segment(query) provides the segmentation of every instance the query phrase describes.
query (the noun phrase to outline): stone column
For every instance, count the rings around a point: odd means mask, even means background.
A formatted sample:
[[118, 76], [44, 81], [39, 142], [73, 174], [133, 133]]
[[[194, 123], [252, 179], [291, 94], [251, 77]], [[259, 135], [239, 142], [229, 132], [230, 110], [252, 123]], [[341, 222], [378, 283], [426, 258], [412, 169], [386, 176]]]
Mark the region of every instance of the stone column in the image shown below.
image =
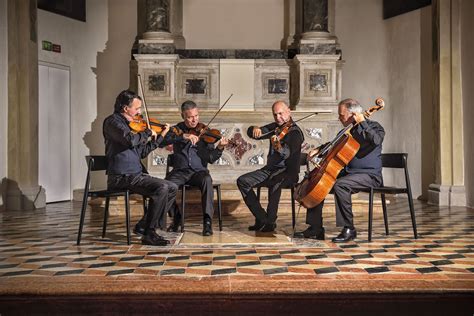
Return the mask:
[[138, 12], [139, 18], [145, 19], [145, 29], [141, 39], [139, 41], [139, 54], [172, 54], [176, 48], [184, 48], [185, 43], [182, 34], [182, 13], [183, 7], [182, 0], [142, 0], [146, 3], [138, 6], [139, 10], [144, 10], [144, 12]]
[[295, 109], [299, 111], [308, 111], [325, 109], [334, 111], [340, 98], [341, 86], [341, 74], [343, 63], [338, 48], [337, 37], [332, 34], [334, 22], [334, 0], [300, 0], [299, 5], [300, 12], [298, 15], [302, 32], [299, 36], [299, 54], [293, 59], [292, 82], [292, 88], [291, 103], [295, 105]]
[[451, 206], [466, 206], [466, 199], [464, 183], [464, 154], [461, 67], [460, 18], [460, 0], [434, 0], [432, 4], [433, 38], [433, 108], [435, 143], [435, 160], [436, 172], [435, 183], [429, 185], [428, 196], [428, 203]]
[[38, 183], [38, 69], [37, 24], [36, 18], [37, 4], [35, 0], [9, 0], [7, 5], [8, 15], [8, 107], [8, 163], [7, 178], [3, 180], [6, 187], [6, 210], [28, 210], [45, 207], [45, 191]]

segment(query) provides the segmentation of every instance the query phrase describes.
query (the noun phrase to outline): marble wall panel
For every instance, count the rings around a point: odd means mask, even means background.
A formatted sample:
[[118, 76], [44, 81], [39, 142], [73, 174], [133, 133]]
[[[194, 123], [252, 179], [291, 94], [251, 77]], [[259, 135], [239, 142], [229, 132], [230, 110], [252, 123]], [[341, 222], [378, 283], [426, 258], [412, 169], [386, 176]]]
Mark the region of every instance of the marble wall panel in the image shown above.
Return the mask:
[[286, 60], [256, 60], [255, 67], [255, 87], [254, 91], [255, 105], [255, 110], [270, 109], [272, 104], [277, 100], [283, 100], [289, 104], [290, 100], [290, 67]]

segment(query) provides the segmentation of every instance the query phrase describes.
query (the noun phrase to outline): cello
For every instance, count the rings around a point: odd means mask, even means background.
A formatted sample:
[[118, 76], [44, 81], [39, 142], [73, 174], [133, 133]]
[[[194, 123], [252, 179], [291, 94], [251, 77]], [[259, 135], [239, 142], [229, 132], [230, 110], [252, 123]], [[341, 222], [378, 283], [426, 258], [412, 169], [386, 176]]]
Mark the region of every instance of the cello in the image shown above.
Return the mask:
[[[320, 161], [315, 164], [315, 168], [299, 183], [295, 187], [295, 200], [305, 207], [310, 208], [317, 206], [326, 198], [336, 181], [337, 177], [340, 172], [355, 156], [360, 148], [360, 144], [353, 138], [350, 132], [358, 123], [353, 122], [346, 127], [338, 135], [335, 139], [322, 147], [316, 157]], [[375, 100], [376, 105], [364, 112], [364, 117], [368, 118], [374, 113], [384, 108], [385, 104], [383, 99], [379, 98]]]

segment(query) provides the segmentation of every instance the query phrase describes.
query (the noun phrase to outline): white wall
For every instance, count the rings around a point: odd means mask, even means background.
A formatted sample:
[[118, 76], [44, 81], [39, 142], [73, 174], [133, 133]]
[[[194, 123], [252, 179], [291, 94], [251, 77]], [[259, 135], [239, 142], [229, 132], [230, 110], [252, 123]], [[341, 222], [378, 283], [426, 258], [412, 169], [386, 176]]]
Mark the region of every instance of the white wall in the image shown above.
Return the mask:
[[[383, 152], [408, 152], [413, 193], [415, 197], [421, 194], [421, 130], [419, 125], [421, 112], [420, 77], [420, 9], [384, 21], [382, 16], [383, 8], [381, 0], [336, 0], [335, 25], [335, 33], [340, 43], [345, 64], [343, 69], [342, 90], [342, 98], [352, 97], [360, 101], [364, 108], [371, 107], [378, 96], [384, 98], [387, 107], [381, 112], [374, 114], [373, 118], [382, 124], [386, 132], [383, 147]], [[384, 177], [387, 183], [396, 183], [402, 180], [393, 172], [384, 172]]]
[[186, 41], [186, 49], [280, 49], [280, 44], [284, 36], [284, 0], [278, 0], [206, 0], [183, 0], [183, 35]]
[[[95, 0], [87, 2], [86, 23], [38, 9], [38, 26], [39, 60], [62, 65], [70, 67], [71, 78], [71, 186], [73, 190], [83, 188], [86, 168], [84, 156], [90, 154], [99, 154], [104, 153], [102, 131], [102, 122], [105, 115], [112, 112], [115, 96], [122, 90], [128, 88], [130, 51], [136, 35], [136, 1], [122, 0]], [[61, 54], [41, 50], [41, 40], [46, 40], [62, 46]]]
[[[8, 50], [7, 45], [8, 41], [7, 28], [7, 0], [0, 0], [0, 113], [3, 113], [0, 116], [0, 191], [4, 190], [1, 184], [2, 179], [6, 178], [7, 174], [7, 135], [8, 103], [8, 86], [7, 82], [8, 74]], [[3, 204], [2, 193], [0, 195], [0, 208]]]
[[461, 5], [461, 39], [462, 77], [464, 124], [464, 136], [465, 146], [464, 150], [465, 160], [465, 177], [466, 201], [468, 206], [474, 207], [474, 167], [474, 137], [474, 125], [472, 121], [474, 117], [474, 109], [473, 105], [474, 95], [474, 44], [472, 40], [474, 29], [474, 22], [471, 15], [474, 11], [474, 2], [471, 0], [463, 0]]

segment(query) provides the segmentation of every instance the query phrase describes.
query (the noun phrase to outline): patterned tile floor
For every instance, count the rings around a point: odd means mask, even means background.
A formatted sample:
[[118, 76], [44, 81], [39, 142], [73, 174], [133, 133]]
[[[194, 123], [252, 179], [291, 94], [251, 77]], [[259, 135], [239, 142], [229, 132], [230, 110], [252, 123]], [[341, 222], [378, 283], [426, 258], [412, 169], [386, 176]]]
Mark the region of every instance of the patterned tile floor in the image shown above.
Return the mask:
[[[359, 236], [356, 241], [343, 244], [333, 244], [329, 239], [338, 233], [333, 215], [325, 216], [326, 242], [307, 242], [296, 240], [280, 246], [260, 244], [182, 245], [176, 243], [168, 247], [142, 246], [138, 238], [134, 236], [130, 247], [126, 243], [124, 220], [121, 216], [111, 217], [106, 239], [100, 239], [102, 218], [102, 213], [88, 211], [81, 246], [75, 246], [81, 204], [70, 202], [50, 204], [43, 210], [17, 212], [13, 211], [0, 211], [0, 293], [7, 291], [6, 286], [21, 280], [57, 280], [64, 277], [94, 277], [95, 281], [105, 280], [110, 281], [120, 277], [143, 278], [158, 280], [164, 277], [200, 279], [229, 276], [246, 279], [281, 276], [285, 279], [303, 279], [308, 278], [326, 280], [356, 279], [407, 280], [463, 280], [462, 288], [474, 289], [474, 209], [458, 207], [436, 207], [416, 202], [416, 208], [419, 238], [414, 240], [407, 204], [402, 200], [389, 204], [389, 220], [390, 236], [385, 236], [381, 213], [374, 217], [373, 242], [367, 242], [367, 214], [356, 214], [355, 221]], [[224, 231], [246, 231], [246, 227], [252, 222], [252, 217], [245, 212], [224, 216]], [[278, 220], [279, 234], [290, 233], [291, 214], [282, 212]], [[199, 218], [191, 218], [187, 221], [188, 229], [197, 231], [201, 229]], [[182, 237], [177, 234], [168, 234], [167, 238], [176, 241]], [[302, 223], [304, 214], [297, 220]]]

